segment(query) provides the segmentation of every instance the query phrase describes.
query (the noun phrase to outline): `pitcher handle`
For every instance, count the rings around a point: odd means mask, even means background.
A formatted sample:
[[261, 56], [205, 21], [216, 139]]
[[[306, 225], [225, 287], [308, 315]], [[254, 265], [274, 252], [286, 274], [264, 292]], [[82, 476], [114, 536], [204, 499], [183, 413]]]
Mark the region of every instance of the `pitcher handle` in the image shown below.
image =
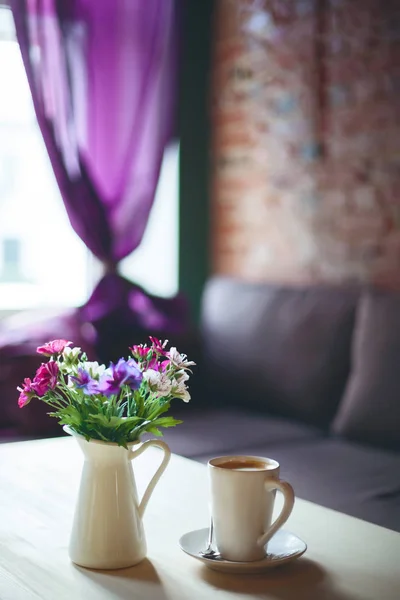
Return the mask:
[[138, 509], [139, 516], [142, 518], [149, 500], [153, 492], [155, 487], [166, 468], [170, 460], [171, 452], [167, 444], [162, 441], [152, 439], [145, 442], [136, 450], [129, 450], [129, 459], [131, 460], [142, 454], [148, 447], [153, 446], [159, 447], [163, 450], [164, 454], [163, 460], [150, 481], [144, 493]]

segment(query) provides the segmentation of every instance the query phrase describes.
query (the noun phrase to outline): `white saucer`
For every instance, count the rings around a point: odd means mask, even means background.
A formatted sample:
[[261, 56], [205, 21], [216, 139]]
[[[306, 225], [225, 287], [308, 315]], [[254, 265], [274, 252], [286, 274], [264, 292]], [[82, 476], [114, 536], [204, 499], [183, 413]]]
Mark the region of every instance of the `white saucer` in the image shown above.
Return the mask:
[[267, 554], [265, 558], [261, 560], [248, 562], [236, 562], [230, 561], [220, 558], [206, 558], [200, 554], [207, 547], [208, 539], [208, 528], [187, 532], [180, 538], [179, 543], [181, 548], [185, 553], [202, 562], [211, 569], [222, 572], [250, 574], [261, 573], [269, 569], [286, 564], [298, 558], [307, 550], [307, 544], [295, 535], [282, 529], [277, 532], [267, 544]]

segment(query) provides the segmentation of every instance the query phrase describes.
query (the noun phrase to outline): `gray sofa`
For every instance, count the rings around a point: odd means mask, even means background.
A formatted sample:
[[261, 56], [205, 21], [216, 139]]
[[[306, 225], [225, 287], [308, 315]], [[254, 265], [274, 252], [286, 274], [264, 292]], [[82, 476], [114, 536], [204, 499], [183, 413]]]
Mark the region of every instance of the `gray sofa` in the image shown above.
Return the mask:
[[166, 432], [165, 438], [175, 453], [203, 462], [216, 455], [240, 453], [273, 457], [281, 463], [282, 476], [293, 484], [296, 494], [300, 497], [400, 532], [400, 296], [366, 289], [325, 287], [285, 288], [267, 285], [246, 284], [216, 276], [209, 281], [204, 292], [202, 315], [202, 359], [194, 379], [194, 396], [191, 404], [175, 410], [174, 414], [183, 418], [184, 424]]
[[[207, 282], [202, 301], [201, 344], [191, 335], [183, 339], [169, 339], [198, 363], [191, 385], [193, 400], [188, 406], [176, 401], [171, 414], [184, 420], [183, 424], [165, 432], [165, 438], [174, 452], [205, 463], [211, 457], [224, 454], [241, 453], [274, 457], [281, 462], [282, 476], [292, 483], [298, 496], [400, 532], [400, 295], [365, 289], [325, 287], [287, 288], [268, 285], [254, 285], [215, 276]], [[27, 374], [34, 372], [39, 358], [35, 351], [37, 344], [61, 335], [83, 347], [93, 356], [93, 349], [87, 348], [74, 319], [64, 316], [34, 329], [25, 326], [2, 335], [7, 344], [0, 345], [0, 392], [2, 411], [0, 422], [0, 442], [62, 434], [57, 422], [45, 415], [45, 406], [33, 402], [22, 412], [16, 405], [16, 387]], [[114, 340], [109, 339], [107, 347], [114, 359], [122, 355], [133, 339], [145, 339], [148, 333], [116, 330]]]

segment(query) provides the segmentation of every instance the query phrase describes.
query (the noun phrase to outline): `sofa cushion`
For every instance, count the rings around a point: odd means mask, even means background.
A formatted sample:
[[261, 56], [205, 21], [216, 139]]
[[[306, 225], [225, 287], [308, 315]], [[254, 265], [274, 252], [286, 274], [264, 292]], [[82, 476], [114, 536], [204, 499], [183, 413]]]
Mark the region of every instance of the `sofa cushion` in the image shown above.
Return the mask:
[[[363, 446], [344, 441], [326, 438], [285, 445], [272, 444], [237, 446], [235, 451], [241, 454], [270, 457], [278, 460], [281, 466], [281, 477], [292, 484], [297, 496], [316, 503], [400, 532], [400, 454], [388, 451]], [[209, 455], [196, 458], [202, 462], [207, 462]]]
[[182, 419], [183, 423], [177, 427], [165, 430], [163, 439], [167, 442], [173, 452], [190, 458], [207, 453], [213, 456], [234, 452], [236, 447], [251, 444], [260, 444], [265, 442], [276, 444], [298, 442], [302, 440], [317, 439], [321, 435], [319, 430], [309, 426], [288, 421], [278, 418], [272, 418], [243, 410], [220, 410], [214, 409], [194, 410], [184, 407], [180, 410], [170, 410], [174, 417]]
[[358, 293], [355, 289], [324, 287], [290, 288], [263, 284], [250, 284], [216, 276], [208, 282], [204, 292], [202, 310], [202, 329], [210, 390], [215, 396], [215, 402], [236, 403], [242, 406], [263, 408], [288, 417], [327, 427], [335, 412], [343, 391], [349, 371], [351, 343]]
[[352, 353], [352, 373], [349, 379], [346, 390], [333, 425], [333, 430], [340, 435], [353, 439], [390, 448], [400, 448], [400, 294], [371, 292], [362, 296], [357, 314]]

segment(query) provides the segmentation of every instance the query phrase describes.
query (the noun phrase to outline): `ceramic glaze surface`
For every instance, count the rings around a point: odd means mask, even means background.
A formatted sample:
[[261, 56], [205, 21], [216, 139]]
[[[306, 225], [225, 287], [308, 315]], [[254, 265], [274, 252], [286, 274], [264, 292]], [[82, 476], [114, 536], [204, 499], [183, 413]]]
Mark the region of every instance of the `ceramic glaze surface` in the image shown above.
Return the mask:
[[[81, 479], [80, 487], [71, 534], [69, 553], [72, 561], [81, 566], [98, 569], [112, 569], [128, 567], [138, 563], [146, 557], [147, 548], [142, 519], [148, 500], [170, 459], [170, 452], [166, 443], [156, 440], [151, 440], [139, 446], [127, 449], [110, 443], [105, 443], [94, 440], [87, 442], [82, 436], [75, 436], [84, 454], [85, 459]], [[150, 446], [158, 446], [164, 451], [164, 458], [150, 482], [141, 501], [138, 497], [131, 460], [146, 450]], [[74, 434], [66, 428], [67, 432]]]
[[182, 536], [179, 543], [182, 550], [189, 555], [201, 561], [209, 568], [220, 572], [250, 574], [261, 573], [265, 571], [288, 563], [300, 557], [307, 550], [307, 544], [295, 535], [285, 530], [279, 530], [268, 543], [266, 547], [266, 556], [261, 560], [249, 562], [241, 562], [229, 561], [221, 558], [215, 559], [204, 558], [201, 553], [207, 545], [208, 529], [202, 529], [189, 532]]
[[[211, 511], [214, 528], [215, 543], [222, 557], [230, 561], [253, 561], [260, 560], [265, 556], [267, 543], [288, 519], [293, 509], [295, 499], [293, 490], [290, 484], [279, 479], [279, 464], [273, 459], [251, 456], [225, 456], [210, 460], [208, 465], [211, 495]], [[276, 489], [283, 494], [283, 507], [276, 519], [272, 521]], [[250, 470], [232, 469], [225, 466], [230, 464], [246, 464], [259, 463], [266, 466], [262, 469]]]

